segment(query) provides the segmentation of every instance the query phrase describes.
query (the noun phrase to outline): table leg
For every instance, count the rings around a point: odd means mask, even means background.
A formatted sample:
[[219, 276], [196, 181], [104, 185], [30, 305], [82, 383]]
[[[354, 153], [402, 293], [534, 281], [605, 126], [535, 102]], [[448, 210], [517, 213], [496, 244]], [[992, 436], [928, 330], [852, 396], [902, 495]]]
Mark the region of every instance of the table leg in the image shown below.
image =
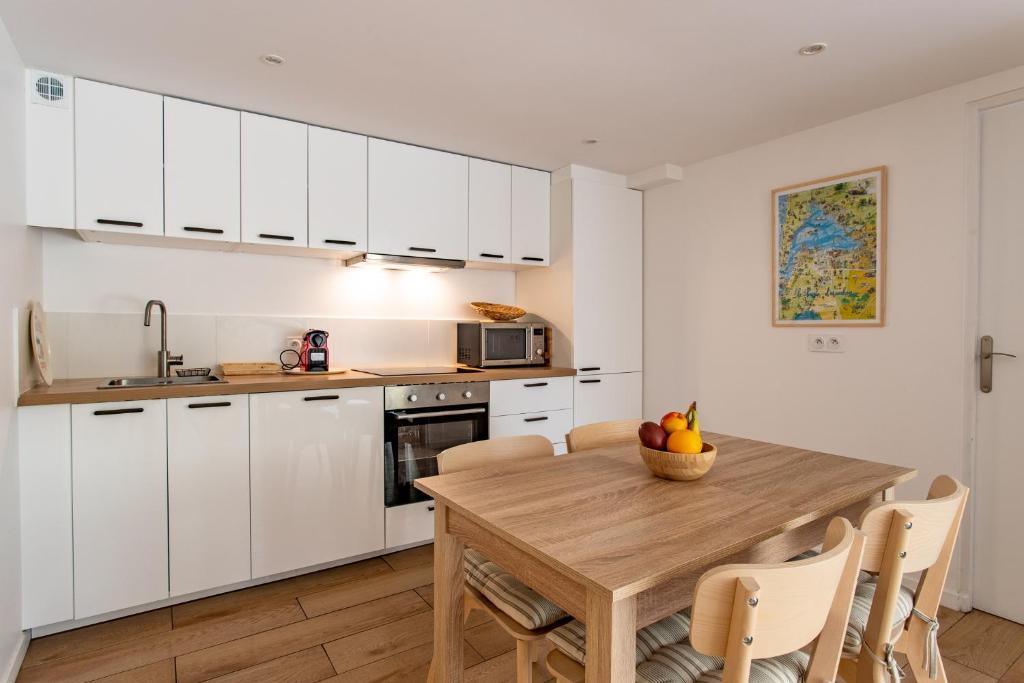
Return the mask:
[[635, 683], [636, 610], [636, 596], [613, 601], [609, 595], [588, 591], [586, 614], [586, 683]]
[[434, 645], [430, 679], [434, 683], [461, 683], [463, 679], [464, 595], [464, 543], [447, 532], [447, 507], [438, 501], [435, 505], [434, 575]]

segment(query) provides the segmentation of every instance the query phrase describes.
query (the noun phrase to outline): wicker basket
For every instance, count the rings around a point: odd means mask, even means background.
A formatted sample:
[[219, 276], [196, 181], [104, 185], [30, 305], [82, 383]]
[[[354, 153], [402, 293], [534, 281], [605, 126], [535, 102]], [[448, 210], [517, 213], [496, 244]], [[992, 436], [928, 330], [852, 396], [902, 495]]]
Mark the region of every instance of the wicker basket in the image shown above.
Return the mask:
[[681, 481], [689, 481], [698, 479], [709, 471], [715, 460], [717, 453], [716, 447], [712, 444], [705, 442], [701, 454], [683, 454], [651, 449], [639, 444], [640, 454], [645, 464], [655, 476], [666, 479]]
[[526, 311], [520, 307], [484, 302], [471, 302], [470, 305], [478, 312], [491, 320], [502, 322], [513, 321], [526, 315]]

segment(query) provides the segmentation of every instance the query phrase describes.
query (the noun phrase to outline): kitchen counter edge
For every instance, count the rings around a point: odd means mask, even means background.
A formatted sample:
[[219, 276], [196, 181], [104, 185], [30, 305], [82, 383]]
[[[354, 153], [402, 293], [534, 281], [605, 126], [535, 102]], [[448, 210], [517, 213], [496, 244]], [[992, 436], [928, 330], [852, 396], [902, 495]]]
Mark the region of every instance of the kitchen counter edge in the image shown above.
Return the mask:
[[17, 406], [29, 406], [100, 403], [171, 398], [213, 396], [362, 387], [457, 382], [474, 382], [562, 377], [576, 375], [576, 369], [544, 366], [520, 368], [490, 368], [474, 372], [384, 377], [353, 371], [342, 374], [321, 376], [267, 375], [250, 375], [227, 377], [227, 382], [214, 384], [102, 389], [96, 388], [111, 378], [98, 378], [55, 380], [51, 386], [37, 386], [21, 394]]

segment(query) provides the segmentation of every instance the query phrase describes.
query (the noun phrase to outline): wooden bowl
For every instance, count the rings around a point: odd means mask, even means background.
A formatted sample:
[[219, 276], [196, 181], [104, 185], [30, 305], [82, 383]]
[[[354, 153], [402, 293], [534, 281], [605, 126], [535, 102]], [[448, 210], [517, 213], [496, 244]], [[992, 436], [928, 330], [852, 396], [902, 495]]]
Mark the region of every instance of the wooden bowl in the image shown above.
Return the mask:
[[513, 321], [526, 315], [526, 310], [519, 307], [485, 302], [471, 302], [470, 305], [481, 314], [494, 321]]
[[709, 471], [715, 460], [717, 453], [716, 446], [704, 441], [702, 453], [696, 454], [684, 454], [651, 449], [639, 444], [640, 454], [645, 464], [655, 476], [666, 479], [678, 481], [689, 481], [698, 479]]

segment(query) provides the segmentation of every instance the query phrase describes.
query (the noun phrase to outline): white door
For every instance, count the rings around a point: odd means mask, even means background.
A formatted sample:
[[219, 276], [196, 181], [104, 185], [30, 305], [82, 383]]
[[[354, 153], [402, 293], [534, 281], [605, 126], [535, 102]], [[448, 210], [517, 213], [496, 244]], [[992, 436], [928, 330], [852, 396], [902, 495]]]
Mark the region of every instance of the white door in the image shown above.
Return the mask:
[[163, 235], [163, 98], [158, 95], [80, 79], [75, 79], [75, 140], [76, 224], [78, 228], [153, 235]]
[[513, 262], [525, 265], [543, 266], [550, 264], [550, 173], [527, 168], [513, 167], [511, 174], [511, 223]]
[[252, 577], [256, 578], [381, 550], [384, 546], [383, 391], [379, 386], [347, 389], [255, 394], [250, 397], [252, 533]]
[[167, 399], [168, 438], [168, 501], [169, 523], [170, 596], [178, 596], [250, 579], [249, 422], [248, 395], [239, 395]]
[[369, 252], [375, 253], [463, 260], [467, 259], [468, 217], [468, 159], [464, 156], [372, 138], [369, 142]]
[[171, 236], [232, 242], [240, 240], [240, 115], [238, 111], [167, 97], [164, 101], [164, 124], [165, 201], [166, 205], [165, 234]]
[[1018, 354], [1019, 358], [992, 356], [992, 392], [979, 392], [976, 455], [976, 484], [972, 496], [975, 504], [974, 607], [1024, 624], [1024, 592], [1020, 588], [1020, 577], [1024, 575], [1024, 545], [1020, 541], [1020, 523], [1024, 516], [1024, 498], [1021, 494], [1021, 484], [1024, 480], [1024, 461], [1021, 457], [1021, 444], [1024, 440], [1024, 428], [1019, 411], [1024, 402], [1024, 309], [1020, 304], [1019, 260], [1024, 251], [1024, 230], [1020, 229], [1024, 206], [1024, 102], [986, 110], [982, 115], [980, 270], [980, 334], [992, 337], [995, 352]]
[[642, 413], [642, 372], [576, 376], [574, 386], [574, 425], [579, 426], [599, 422], [639, 418]]
[[309, 247], [365, 253], [367, 236], [367, 137], [340, 131], [311, 126], [308, 130], [309, 178], [308, 208], [309, 212]]
[[245, 112], [241, 113], [241, 201], [242, 241], [246, 243], [306, 247], [308, 242], [307, 227], [307, 124]]
[[573, 251], [573, 366], [582, 373], [614, 373], [642, 371], [642, 192], [625, 188], [573, 180], [572, 193]]
[[469, 207], [468, 260], [484, 263], [511, 263], [511, 169], [509, 165], [471, 158], [469, 162]]
[[71, 418], [74, 570], [74, 617], [78, 619], [168, 598], [166, 407], [163, 399], [125, 402], [73, 405]]

